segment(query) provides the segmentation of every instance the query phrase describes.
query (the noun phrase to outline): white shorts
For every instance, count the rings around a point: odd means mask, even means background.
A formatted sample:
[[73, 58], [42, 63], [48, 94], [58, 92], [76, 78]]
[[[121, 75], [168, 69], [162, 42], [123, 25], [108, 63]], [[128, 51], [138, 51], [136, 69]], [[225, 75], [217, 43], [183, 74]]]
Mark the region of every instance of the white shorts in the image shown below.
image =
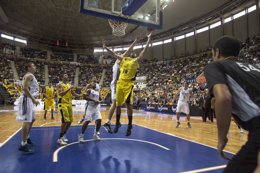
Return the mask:
[[20, 122], [32, 122], [35, 118], [35, 107], [31, 99], [23, 95], [21, 95], [18, 99], [18, 111], [16, 116], [16, 120]]
[[111, 100], [112, 102], [116, 100], [116, 85], [112, 85], [110, 86], [111, 92]]
[[181, 112], [186, 114], [190, 114], [190, 111], [188, 102], [182, 101], [179, 100], [177, 104], [176, 112], [178, 113]]
[[86, 104], [86, 108], [84, 116], [84, 121], [94, 121], [99, 119], [103, 119], [102, 118], [100, 111], [99, 106], [91, 107], [93, 106], [87, 105]]

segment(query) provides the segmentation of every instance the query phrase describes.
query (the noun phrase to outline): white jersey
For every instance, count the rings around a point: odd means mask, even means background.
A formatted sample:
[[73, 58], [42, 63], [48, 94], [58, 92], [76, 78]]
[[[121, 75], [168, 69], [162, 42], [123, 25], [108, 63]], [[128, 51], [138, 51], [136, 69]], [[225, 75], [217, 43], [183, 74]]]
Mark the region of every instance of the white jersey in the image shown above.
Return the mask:
[[179, 97], [179, 101], [188, 102], [190, 99], [190, 89], [188, 88], [187, 87], [186, 91], [184, 87], [181, 87], [181, 89]]
[[[18, 109], [17, 113], [16, 120], [22, 122], [32, 122], [35, 118], [35, 107], [32, 101], [33, 100], [28, 97], [24, 95], [26, 94], [22, 94], [19, 98], [18, 101]], [[39, 90], [38, 83], [34, 75], [33, 76], [32, 74], [33, 78], [30, 83], [29, 87], [29, 91], [32, 96], [35, 97], [39, 95]], [[24, 77], [22, 82], [24, 83], [25, 78]]]
[[[30, 93], [33, 97], [37, 97], [39, 94], [39, 88], [38, 83], [34, 75], [32, 73], [33, 78], [30, 83], [29, 87], [29, 91]], [[25, 78], [24, 76], [22, 83], [24, 83]]]
[[[91, 89], [90, 91], [90, 95], [89, 93], [88, 98], [93, 99], [91, 100], [99, 101], [99, 91], [98, 91]], [[96, 108], [100, 105], [98, 104], [97, 104], [93, 101], [87, 101], [86, 105], [87, 103], [87, 107], [88, 106], [92, 108]]]
[[120, 68], [119, 60], [116, 60], [116, 61], [113, 66], [112, 71], [112, 79], [111, 86], [116, 84], [117, 81], [119, 77], [119, 66]]
[[[100, 111], [100, 104], [97, 104], [93, 101], [87, 101], [85, 109], [84, 118], [85, 121], [91, 121], [95, 120], [102, 119], [102, 117]], [[98, 91], [91, 89], [88, 98], [93, 99], [91, 100], [99, 101], [99, 91]]]
[[97, 82], [96, 85], [95, 91], [99, 91], [98, 92], [100, 91], [100, 86]]

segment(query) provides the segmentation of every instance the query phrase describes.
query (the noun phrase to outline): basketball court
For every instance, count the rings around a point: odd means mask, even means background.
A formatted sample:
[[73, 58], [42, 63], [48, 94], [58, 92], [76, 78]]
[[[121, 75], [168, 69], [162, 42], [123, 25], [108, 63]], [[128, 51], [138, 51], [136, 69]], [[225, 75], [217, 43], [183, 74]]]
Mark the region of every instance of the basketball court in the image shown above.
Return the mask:
[[[30, 136], [34, 143], [34, 154], [28, 155], [23, 154], [17, 149], [20, 144], [21, 133], [20, 128], [20, 124], [16, 123], [14, 127], [9, 128], [13, 129], [12, 135], [4, 140], [0, 149], [0, 158], [2, 165], [0, 168], [0, 173], [25, 172], [31, 173], [36, 172], [59, 172], [61, 171], [65, 173], [75, 171], [79, 173], [88, 170], [92, 172], [109, 172], [113, 173], [126, 172], [177, 172], [189, 173], [202, 172], [222, 172], [228, 162], [219, 156], [217, 149], [213, 146], [207, 145], [203, 139], [205, 135], [201, 134], [201, 130], [207, 130], [209, 134], [206, 138], [213, 140], [217, 132], [212, 131], [212, 124], [203, 124], [200, 119], [192, 119], [193, 129], [189, 129], [184, 122], [179, 129], [175, 129], [175, 115], [152, 113], [153, 112], [134, 111], [134, 123], [133, 132], [130, 137], [126, 137], [125, 133], [127, 126], [123, 125], [117, 134], [108, 134], [102, 126], [100, 133], [101, 140], [97, 141], [93, 140], [94, 125], [90, 125], [85, 134], [85, 143], [79, 143], [78, 138], [81, 128], [76, 122], [82, 117], [82, 109], [74, 108], [74, 123], [67, 134], [69, 141], [68, 145], [60, 147], [57, 143], [60, 127], [60, 115], [56, 112], [54, 122], [47, 115], [47, 121], [43, 121], [43, 112], [38, 107], [37, 114], [37, 120], [35, 125], [32, 129]], [[4, 115], [2, 124], [4, 125], [15, 118], [15, 110], [9, 110], [5, 109], [0, 111]], [[230, 135], [234, 137], [234, 141], [246, 138], [246, 134], [242, 135], [237, 139], [239, 133], [234, 125], [232, 125], [232, 132]], [[102, 111], [103, 120], [109, 109], [103, 106]], [[126, 122], [126, 110], [123, 110], [122, 123]], [[231, 158], [233, 156], [232, 152], [226, 152], [226, 155]], [[182, 121], [185, 121], [183, 116]]]
[[[31, 138], [35, 141], [34, 150], [35, 153], [31, 155], [25, 155], [18, 151], [17, 148], [19, 144], [21, 133], [19, 129], [11, 138], [9, 138], [0, 149], [0, 158], [2, 165], [0, 169], [0, 173], [23, 172], [31, 173], [36, 172], [53, 172], [60, 171], [65, 173], [74, 172], [84, 172], [87, 170], [100, 173], [105, 172], [117, 173], [122, 172], [170, 172], [221, 172], [225, 166], [227, 162], [219, 156], [218, 152], [215, 148], [195, 142], [170, 134], [163, 133], [149, 128], [138, 125], [134, 125], [133, 135], [126, 139], [124, 134], [127, 126], [124, 125], [118, 134], [109, 134], [103, 129], [100, 131], [102, 139], [99, 141], [93, 141], [92, 136], [95, 126], [90, 126], [85, 135], [85, 143], [78, 143], [77, 138], [81, 128], [80, 126], [73, 126], [69, 131], [67, 137], [70, 141], [68, 145], [60, 147], [56, 144], [60, 127], [34, 127], [31, 132]], [[232, 154], [227, 153], [230, 158]]]

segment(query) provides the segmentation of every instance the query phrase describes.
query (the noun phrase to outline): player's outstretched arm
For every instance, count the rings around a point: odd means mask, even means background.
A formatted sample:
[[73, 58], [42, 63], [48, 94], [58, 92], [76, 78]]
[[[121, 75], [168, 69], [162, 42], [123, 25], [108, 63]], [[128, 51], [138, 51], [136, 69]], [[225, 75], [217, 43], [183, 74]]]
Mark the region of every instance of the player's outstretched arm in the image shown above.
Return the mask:
[[111, 56], [119, 60], [122, 60], [122, 57], [118, 55], [107, 47], [106, 46], [104, 42], [103, 44], [103, 48], [106, 49]]
[[129, 56], [129, 54], [133, 49], [137, 41], [137, 37], [132, 44], [130, 46], [126, 52], [124, 52], [122, 56], [124, 57]]
[[140, 61], [144, 56], [144, 55], [146, 52], [151, 41], [152, 31], [150, 31], [147, 36], [148, 38], [147, 43], [146, 41], [146, 46], [145, 47], [140, 54], [136, 59], [136, 61]]
[[82, 95], [80, 94], [78, 94], [74, 91], [76, 90], [71, 90], [73, 96], [78, 97], [82, 97]]

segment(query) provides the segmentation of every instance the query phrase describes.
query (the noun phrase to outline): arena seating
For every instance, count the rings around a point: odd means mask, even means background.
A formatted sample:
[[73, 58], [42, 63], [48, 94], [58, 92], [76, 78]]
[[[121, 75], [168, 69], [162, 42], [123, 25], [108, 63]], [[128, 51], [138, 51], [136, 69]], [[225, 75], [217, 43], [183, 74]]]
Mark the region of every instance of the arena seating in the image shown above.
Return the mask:
[[[136, 91], [136, 102], [142, 102], [146, 104], [161, 104], [172, 105], [174, 96], [183, 81], [188, 81], [193, 91], [193, 96], [191, 100], [192, 104], [199, 105], [199, 101], [204, 93], [205, 85], [201, 85], [197, 84], [196, 79], [203, 71], [204, 67], [211, 61], [211, 51], [208, 49], [201, 53], [186, 57], [178, 58], [174, 60], [162, 61], [143, 61], [141, 65], [137, 76], [147, 76], [146, 89]], [[9, 84], [5, 83], [5, 87], [12, 97], [17, 97], [21, 91], [19, 89], [20, 87], [13, 83], [13, 73], [8, 62], [11, 60], [15, 61], [17, 71], [20, 79], [21, 79], [25, 72], [26, 72], [24, 66], [27, 62], [32, 61], [37, 65], [37, 72], [35, 75], [42, 86], [44, 83], [44, 64], [48, 65], [49, 71], [49, 79], [55, 86], [61, 79], [63, 73], [68, 74], [73, 84], [76, 70], [75, 70], [78, 66], [80, 70], [79, 77], [79, 87], [84, 87], [95, 75], [99, 80], [102, 75], [102, 71], [106, 68], [106, 74], [103, 83], [103, 87], [110, 87], [110, 83], [112, 79], [112, 62], [109, 64], [106, 63], [101, 65], [97, 63], [95, 56], [83, 57], [78, 57], [79, 64], [67, 64], [74, 60], [72, 54], [64, 54], [65, 56], [61, 56], [62, 54], [56, 54], [51, 58], [52, 62], [40, 60], [44, 58], [45, 54], [42, 53], [40, 58], [36, 54], [34, 49], [32, 49], [34, 53], [28, 53], [28, 49], [23, 49], [23, 58], [8, 54], [0, 54], [2, 60], [0, 63], [0, 80], [4, 82], [12, 81]], [[260, 66], [260, 36], [245, 40], [243, 44], [243, 48], [239, 57], [238, 58], [239, 61], [251, 63]], [[5, 44], [6, 45], [1, 45], [1, 50], [4, 47], [12, 47]]]

